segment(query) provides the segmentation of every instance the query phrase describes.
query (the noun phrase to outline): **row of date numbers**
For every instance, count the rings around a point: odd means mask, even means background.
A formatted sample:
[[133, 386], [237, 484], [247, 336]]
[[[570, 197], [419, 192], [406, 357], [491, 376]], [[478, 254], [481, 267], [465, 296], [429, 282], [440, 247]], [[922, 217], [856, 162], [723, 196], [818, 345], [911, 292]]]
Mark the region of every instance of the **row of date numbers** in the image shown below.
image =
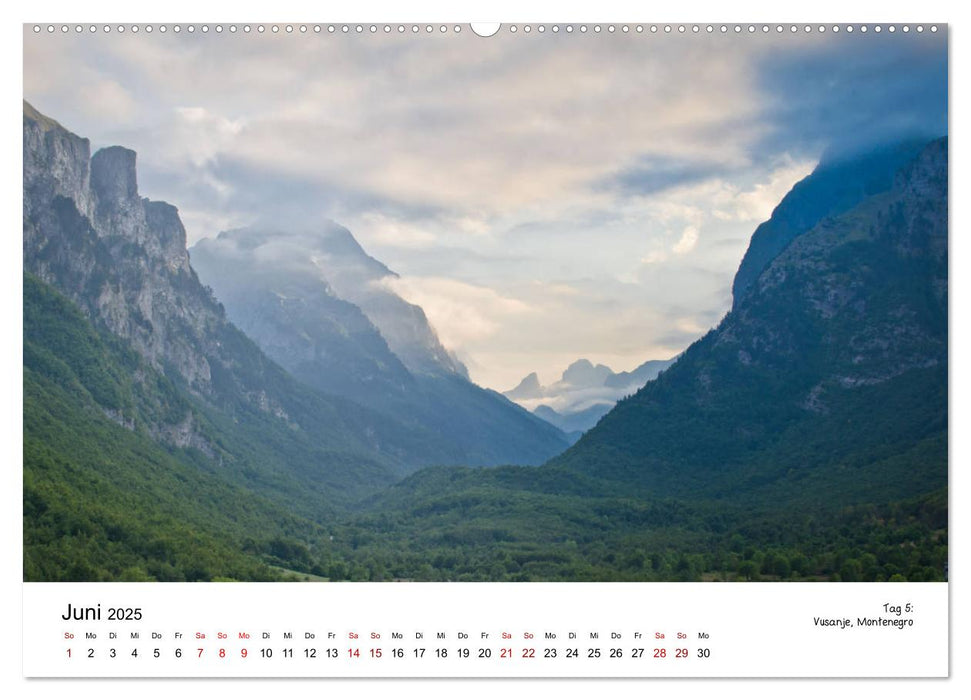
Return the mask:
[[[603, 658], [618, 659], [623, 658], [686, 659], [691, 656], [688, 648], [631, 648], [628, 652], [623, 648], [586, 648], [581, 656], [581, 648], [550, 648], [540, 649], [529, 647], [519, 650], [512, 648], [480, 648], [476, 650], [468, 648], [458, 648], [451, 651], [447, 648], [414, 648], [410, 650], [396, 648], [390, 649], [390, 657], [396, 659], [412, 658], [419, 659], [428, 658], [446, 659], [450, 657], [464, 659], [510, 659], [514, 658], [533, 659], [581, 658], [596, 659]], [[336, 648], [319, 649], [312, 647], [302, 649], [304, 659], [324, 658], [333, 659], [345, 658], [352, 659], [368, 658], [379, 659], [386, 657], [383, 648], [364, 649], [352, 647], [342, 651]], [[221, 659], [234, 658], [248, 659], [251, 655], [247, 647], [236, 650], [195, 648], [185, 650], [177, 648], [170, 652], [176, 658], [190, 657], [201, 658], [214, 656]], [[261, 648], [253, 657], [265, 659], [273, 659], [276, 651], [272, 648]], [[295, 658], [294, 648], [277, 649], [276, 658]], [[698, 658], [708, 659], [711, 653], [709, 648], [697, 648], [694, 655]], [[88, 648], [79, 657], [92, 659], [97, 655], [95, 648]], [[106, 651], [107, 657], [113, 659], [123, 656], [115, 647]], [[162, 649], [156, 648], [147, 654], [152, 658], [162, 658]], [[135, 658], [140, 658], [139, 650], [135, 647], [126, 655]], [[75, 658], [76, 654], [72, 648], [67, 648], [67, 658]]]

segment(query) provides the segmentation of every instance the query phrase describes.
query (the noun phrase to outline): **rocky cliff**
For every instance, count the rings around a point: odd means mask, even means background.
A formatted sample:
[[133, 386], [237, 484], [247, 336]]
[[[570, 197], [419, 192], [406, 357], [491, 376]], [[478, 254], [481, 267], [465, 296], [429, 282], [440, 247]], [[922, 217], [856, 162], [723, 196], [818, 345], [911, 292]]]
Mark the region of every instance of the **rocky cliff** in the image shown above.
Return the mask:
[[[354, 486], [354, 465], [369, 464], [367, 480], [375, 483], [390, 480], [392, 472], [451, 459], [451, 454], [428, 448], [421, 430], [336, 397], [326, 397], [297, 382], [227, 320], [224, 308], [200, 282], [190, 263], [185, 232], [175, 206], [142, 198], [138, 190], [135, 152], [115, 145], [90, 155], [90, 144], [24, 102], [24, 212], [23, 235], [24, 270], [68, 296], [95, 326], [129, 343], [151, 369], [217, 412], [211, 420], [249, 426], [249, 433], [223, 442], [240, 455], [246, 440], [259, 441], [280, 430], [287, 430], [304, 467], [325, 473], [339, 464], [341, 484]], [[178, 446], [192, 445], [212, 454], [217, 453], [212, 434], [204, 435], [190, 400], [180, 415], [168, 415], [151, 427], [152, 433]], [[131, 425], [130, 416], [112, 414], [118, 424]], [[138, 372], [132, 381], [147, 381]]]
[[218, 304], [205, 292], [189, 264], [184, 230], [174, 206], [141, 198], [137, 188], [134, 152], [120, 147], [105, 148], [89, 157], [89, 144], [24, 103], [24, 268], [44, 281], [61, 289], [90, 315], [103, 321], [110, 331], [130, 341], [154, 367], [172, 366], [193, 390], [207, 395], [212, 392], [210, 358], [220, 358], [221, 352], [214, 329], [225, 322]]

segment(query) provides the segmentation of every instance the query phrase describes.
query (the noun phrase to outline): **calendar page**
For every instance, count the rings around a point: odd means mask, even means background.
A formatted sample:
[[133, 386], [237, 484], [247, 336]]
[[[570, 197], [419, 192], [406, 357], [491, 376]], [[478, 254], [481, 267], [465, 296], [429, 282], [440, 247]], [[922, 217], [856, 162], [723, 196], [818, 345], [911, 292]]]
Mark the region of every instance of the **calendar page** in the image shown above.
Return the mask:
[[207, 22], [29, 21], [23, 24], [22, 281], [23, 676], [43, 691], [53, 679], [375, 679], [942, 678], [949, 677], [949, 263], [948, 24], [931, 22]]

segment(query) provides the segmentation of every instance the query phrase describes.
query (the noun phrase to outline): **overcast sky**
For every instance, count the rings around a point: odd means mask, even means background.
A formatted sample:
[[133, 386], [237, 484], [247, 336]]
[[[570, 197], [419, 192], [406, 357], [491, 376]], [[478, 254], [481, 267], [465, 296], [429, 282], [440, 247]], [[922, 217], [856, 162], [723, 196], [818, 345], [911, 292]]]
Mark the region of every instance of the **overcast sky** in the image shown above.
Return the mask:
[[533, 370], [548, 384], [573, 360], [583, 357], [621, 370], [676, 354], [718, 322], [730, 306], [730, 284], [752, 232], [793, 184], [810, 172], [822, 154], [902, 135], [947, 133], [947, 50], [945, 33], [761, 34], [593, 33], [583, 33], [502, 33], [487, 39], [465, 32], [375, 35], [215, 33], [35, 34], [24, 28], [24, 98], [97, 147], [120, 144], [137, 150], [140, 194], [178, 206], [191, 243], [261, 219], [310, 221], [328, 217], [348, 227], [369, 253], [400, 274], [395, 290], [424, 309], [444, 343], [467, 364], [474, 381], [503, 391]]

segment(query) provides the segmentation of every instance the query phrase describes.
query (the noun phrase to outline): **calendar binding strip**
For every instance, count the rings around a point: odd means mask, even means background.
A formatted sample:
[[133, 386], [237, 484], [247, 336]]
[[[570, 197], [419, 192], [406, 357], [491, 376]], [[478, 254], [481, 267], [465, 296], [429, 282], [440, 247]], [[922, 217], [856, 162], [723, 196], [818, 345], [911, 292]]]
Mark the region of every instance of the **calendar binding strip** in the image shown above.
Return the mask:
[[[387, 34], [436, 35], [461, 34], [465, 25], [452, 23], [247, 23], [217, 24], [100, 24], [28, 23], [34, 34], [148, 33], [229, 34], [289, 34], [294, 35], [317, 34]], [[866, 24], [836, 24], [814, 23], [805, 24], [753, 23], [728, 24], [680, 23], [651, 24], [647, 23], [502, 24], [497, 32], [531, 34], [692, 34], [702, 35], [713, 34], [790, 34], [855, 33], [866, 34], [926, 32], [936, 33], [946, 28], [946, 23]], [[484, 36], [472, 28], [471, 32]]]

